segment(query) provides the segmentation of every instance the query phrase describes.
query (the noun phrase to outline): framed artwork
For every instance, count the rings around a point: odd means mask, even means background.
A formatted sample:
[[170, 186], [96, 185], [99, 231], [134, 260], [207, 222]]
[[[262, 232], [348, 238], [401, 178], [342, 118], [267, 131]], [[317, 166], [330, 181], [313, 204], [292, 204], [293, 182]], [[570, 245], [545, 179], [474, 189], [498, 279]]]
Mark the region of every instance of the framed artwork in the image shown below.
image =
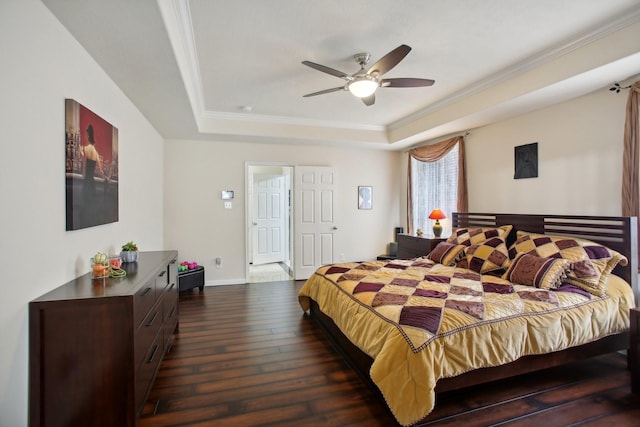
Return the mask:
[[372, 209], [372, 186], [358, 186], [358, 209], [368, 210]]
[[118, 221], [118, 130], [92, 111], [72, 99], [65, 99], [65, 171], [66, 193], [66, 230], [75, 230]]
[[538, 142], [514, 147], [515, 167], [514, 179], [531, 178], [538, 177]]

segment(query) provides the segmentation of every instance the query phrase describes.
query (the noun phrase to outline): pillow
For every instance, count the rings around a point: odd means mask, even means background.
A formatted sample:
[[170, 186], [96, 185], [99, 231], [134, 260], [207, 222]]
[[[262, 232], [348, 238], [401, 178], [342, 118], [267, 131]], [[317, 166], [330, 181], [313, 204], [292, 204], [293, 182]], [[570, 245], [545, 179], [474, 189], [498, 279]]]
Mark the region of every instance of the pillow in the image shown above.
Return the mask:
[[451, 266], [455, 265], [464, 255], [464, 251], [467, 247], [463, 245], [457, 245], [452, 243], [444, 242], [440, 242], [426, 257], [431, 260], [444, 265]]
[[465, 256], [457, 262], [455, 266], [458, 268], [468, 269], [469, 267], [469, 265]]
[[469, 246], [466, 250], [466, 257], [469, 269], [481, 274], [507, 268], [510, 261], [507, 248], [504, 240], [499, 237], [493, 237], [481, 243]]
[[533, 255], [525, 253], [519, 253], [513, 261], [512, 260], [507, 271], [502, 277], [512, 283], [544, 289], [554, 289], [558, 287], [571, 269], [571, 261], [560, 258], [543, 258]]
[[605, 285], [610, 274], [617, 264], [626, 265], [628, 261], [624, 256], [615, 251], [597, 243], [584, 239], [571, 237], [535, 234], [518, 231], [516, 240], [509, 250], [509, 255], [513, 260], [520, 253], [526, 253], [545, 258], [559, 258], [571, 261], [571, 270], [564, 281], [580, 287], [597, 296], [604, 296], [606, 292]]
[[511, 225], [507, 225], [495, 228], [460, 228], [452, 230], [452, 235], [447, 240], [447, 242], [466, 246], [470, 246], [475, 244], [479, 244], [493, 237], [499, 237], [506, 241], [507, 237], [513, 226]]

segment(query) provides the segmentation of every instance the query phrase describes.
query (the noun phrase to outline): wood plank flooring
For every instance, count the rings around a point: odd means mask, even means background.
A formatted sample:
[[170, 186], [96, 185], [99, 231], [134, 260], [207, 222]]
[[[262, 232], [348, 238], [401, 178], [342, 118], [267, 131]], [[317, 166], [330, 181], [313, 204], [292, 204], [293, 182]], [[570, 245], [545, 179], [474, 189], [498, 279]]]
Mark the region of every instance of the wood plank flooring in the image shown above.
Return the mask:
[[[397, 424], [378, 394], [369, 389], [331, 346], [313, 320], [303, 314], [297, 302], [297, 293], [303, 282], [286, 281], [245, 285], [206, 287], [202, 294], [197, 289], [181, 294], [179, 306], [180, 328], [170, 352], [162, 363], [139, 423], [139, 427], [184, 426], [393, 426]], [[438, 404], [424, 425], [505, 426], [640, 426], [640, 396], [630, 393], [630, 377], [624, 355], [612, 354], [587, 361], [438, 396]]]

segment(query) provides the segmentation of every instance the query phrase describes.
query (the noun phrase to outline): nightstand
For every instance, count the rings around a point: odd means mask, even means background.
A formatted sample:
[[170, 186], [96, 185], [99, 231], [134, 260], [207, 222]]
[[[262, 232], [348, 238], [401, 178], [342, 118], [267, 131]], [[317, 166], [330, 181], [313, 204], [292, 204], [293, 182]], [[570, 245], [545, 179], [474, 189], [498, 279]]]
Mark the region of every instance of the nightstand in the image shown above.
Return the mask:
[[632, 308], [630, 311], [630, 347], [629, 360], [631, 375], [631, 387], [633, 393], [640, 394], [640, 308]]
[[407, 234], [398, 234], [397, 238], [398, 240], [397, 259], [409, 259], [424, 256], [429, 254], [437, 244], [443, 241], [446, 241], [446, 238], [426, 237], [420, 237]]

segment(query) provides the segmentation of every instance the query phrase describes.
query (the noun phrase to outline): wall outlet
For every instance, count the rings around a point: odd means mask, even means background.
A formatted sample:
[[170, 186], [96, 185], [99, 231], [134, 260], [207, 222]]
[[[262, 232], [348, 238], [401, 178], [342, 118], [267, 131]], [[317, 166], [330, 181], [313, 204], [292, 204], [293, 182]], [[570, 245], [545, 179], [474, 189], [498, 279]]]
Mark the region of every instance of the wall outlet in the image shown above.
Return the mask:
[[343, 262], [345, 260], [345, 256], [344, 253], [340, 253], [339, 256], [339, 261]]
[[215, 260], [215, 264], [217, 269], [221, 268], [222, 262], [222, 261], [221, 257], [217, 257]]
[[224, 208], [227, 209], [232, 209], [232, 202], [230, 201], [225, 201], [224, 204]]

